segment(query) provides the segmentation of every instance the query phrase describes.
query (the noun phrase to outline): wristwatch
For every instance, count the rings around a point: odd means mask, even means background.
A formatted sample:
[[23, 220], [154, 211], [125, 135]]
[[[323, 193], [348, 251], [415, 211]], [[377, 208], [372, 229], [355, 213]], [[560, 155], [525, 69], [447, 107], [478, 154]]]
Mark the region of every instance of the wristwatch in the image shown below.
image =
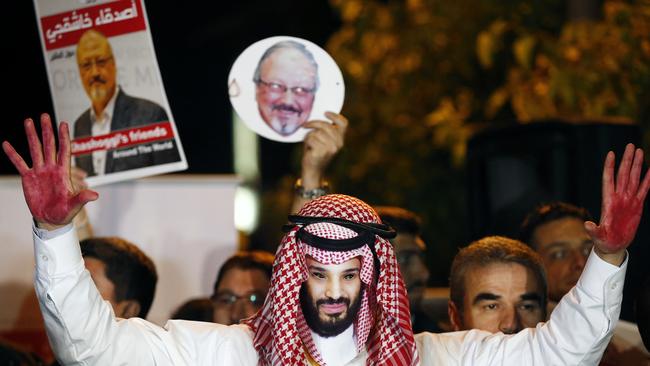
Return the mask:
[[294, 188], [295, 194], [299, 197], [305, 199], [314, 199], [322, 196], [328, 194], [330, 190], [329, 183], [326, 181], [322, 181], [319, 187], [312, 189], [305, 189], [302, 184], [302, 180], [300, 178], [295, 181]]

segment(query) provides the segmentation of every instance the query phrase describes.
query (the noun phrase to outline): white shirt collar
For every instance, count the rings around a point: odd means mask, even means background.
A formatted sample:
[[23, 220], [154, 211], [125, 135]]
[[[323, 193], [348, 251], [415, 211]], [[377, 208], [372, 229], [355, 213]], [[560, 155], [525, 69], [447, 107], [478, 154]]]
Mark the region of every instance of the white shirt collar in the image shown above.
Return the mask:
[[357, 343], [356, 336], [354, 333], [354, 326], [350, 325], [347, 329], [337, 336], [329, 337], [323, 337], [312, 331], [311, 334], [315, 345], [327, 366], [339, 366], [347, 364], [357, 356]]

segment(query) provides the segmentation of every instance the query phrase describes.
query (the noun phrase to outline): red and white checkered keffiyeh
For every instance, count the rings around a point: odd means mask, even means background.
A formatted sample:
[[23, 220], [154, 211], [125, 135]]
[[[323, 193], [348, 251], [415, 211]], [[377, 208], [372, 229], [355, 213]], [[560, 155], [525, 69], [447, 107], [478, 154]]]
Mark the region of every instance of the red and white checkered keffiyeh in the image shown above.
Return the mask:
[[[410, 322], [409, 305], [406, 290], [391, 245], [386, 239], [376, 236], [374, 246], [379, 262], [378, 282], [374, 282], [375, 266], [372, 251], [368, 245], [348, 251], [328, 251], [314, 247], [297, 239], [296, 234], [300, 227], [296, 226], [284, 237], [276, 254], [270, 290], [263, 307], [256, 315], [244, 321], [254, 332], [254, 346], [258, 352], [260, 365], [307, 365], [306, 351], [319, 365], [325, 365], [312, 339], [310, 330], [303, 316], [299, 298], [301, 284], [309, 278], [305, 259], [307, 255], [324, 264], [339, 264], [356, 257], [361, 259], [360, 277], [365, 287], [360, 309], [354, 323], [358, 351], [366, 349], [368, 354], [366, 365], [417, 365], [419, 361]], [[369, 205], [353, 197], [342, 195], [327, 195], [314, 200], [305, 205], [299, 213], [300, 216], [338, 218], [360, 223], [382, 223], [377, 214]], [[314, 235], [330, 239], [348, 239], [358, 235], [355, 231], [333, 223], [322, 222], [308, 225], [305, 230]]]

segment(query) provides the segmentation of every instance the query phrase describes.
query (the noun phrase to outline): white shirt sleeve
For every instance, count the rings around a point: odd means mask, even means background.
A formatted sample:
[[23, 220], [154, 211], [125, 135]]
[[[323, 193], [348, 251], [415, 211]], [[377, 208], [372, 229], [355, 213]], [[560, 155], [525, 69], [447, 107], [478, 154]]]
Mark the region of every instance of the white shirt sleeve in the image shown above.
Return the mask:
[[628, 259], [618, 268], [602, 260], [592, 251], [577, 285], [563, 298], [553, 312], [548, 322], [538, 324], [536, 328], [527, 328], [514, 335], [494, 334], [478, 330], [438, 334], [424, 333], [415, 336], [422, 365], [510, 365], [514, 366], [531, 365], [597, 365], [611, 337], [621, 310], [623, 287]]
[[123, 319], [116, 318], [110, 304], [102, 299], [84, 265], [75, 230], [70, 225], [52, 232], [34, 228], [34, 250], [36, 263], [35, 286], [49, 339], [58, 360], [67, 365], [231, 365], [257, 365], [257, 355], [252, 344], [252, 332], [245, 326], [224, 326], [219, 324], [183, 321], [171, 321], [163, 328], [139, 318]]

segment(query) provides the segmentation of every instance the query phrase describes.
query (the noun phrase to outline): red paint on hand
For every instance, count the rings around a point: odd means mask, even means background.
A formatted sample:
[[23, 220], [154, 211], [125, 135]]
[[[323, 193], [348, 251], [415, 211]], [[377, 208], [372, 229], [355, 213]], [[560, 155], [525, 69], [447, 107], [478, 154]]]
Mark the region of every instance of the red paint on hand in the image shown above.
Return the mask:
[[98, 194], [93, 191], [81, 188], [77, 191], [72, 184], [70, 174], [70, 139], [67, 123], [61, 123], [59, 130], [60, 149], [56, 153], [52, 124], [48, 115], [44, 113], [41, 117], [41, 125], [43, 133], [43, 147], [40, 142], [31, 119], [25, 120], [25, 126], [33, 167], [29, 168], [23, 159], [8, 142], [3, 142], [3, 149], [19, 172], [21, 176], [23, 190], [27, 204], [36, 222], [52, 225], [65, 225], [71, 222], [73, 218], [85, 204], [98, 198]]
[[600, 225], [590, 222], [585, 223], [585, 227], [598, 249], [604, 253], [616, 253], [624, 250], [630, 245], [634, 238], [642, 215], [644, 201], [650, 187], [650, 173], [646, 172], [644, 180], [639, 184], [643, 161], [643, 153], [641, 149], [635, 149], [633, 144], [628, 143], [614, 184], [614, 155], [611, 151], [606, 158], [603, 174], [603, 192]]

